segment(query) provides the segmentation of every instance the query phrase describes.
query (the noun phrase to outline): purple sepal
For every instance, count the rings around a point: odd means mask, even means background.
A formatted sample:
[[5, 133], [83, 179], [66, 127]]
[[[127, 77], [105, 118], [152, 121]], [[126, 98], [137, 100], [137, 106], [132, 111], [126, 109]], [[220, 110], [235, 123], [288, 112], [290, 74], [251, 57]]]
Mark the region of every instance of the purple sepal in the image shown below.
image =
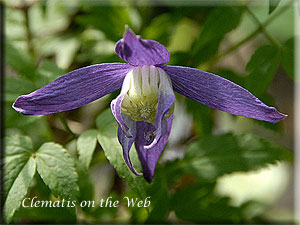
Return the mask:
[[273, 107], [267, 106], [247, 90], [236, 84], [228, 80], [216, 75], [196, 69], [192, 68], [177, 66], [161, 66], [171, 78], [174, 90], [179, 93], [203, 104], [209, 107], [213, 108], [233, 114], [270, 122], [275, 123], [285, 118], [287, 116], [280, 113]]
[[132, 65], [138, 66], [143, 65], [161, 65], [167, 63], [169, 60], [170, 55], [168, 51], [164, 46], [157, 42], [152, 40], [144, 40], [137, 36], [128, 28], [127, 28], [125, 33], [122, 39], [117, 42], [115, 50], [118, 56]]
[[136, 133], [135, 145], [143, 171], [143, 175], [146, 181], [150, 183], [152, 182], [157, 162], [165, 146], [169, 136], [172, 124], [173, 118], [173, 114], [169, 117], [165, 117], [162, 122], [162, 129], [163, 131], [159, 140], [154, 146], [148, 149], [144, 147], [150, 145], [153, 141], [155, 137], [155, 133], [156, 129], [152, 124], [142, 121], [138, 121], [136, 124], [137, 134]]
[[[136, 121], [133, 120], [128, 116], [124, 114], [122, 114], [123, 118], [123, 120], [126, 124], [128, 127], [128, 131], [125, 133], [119, 124], [118, 131], [118, 139], [122, 147], [123, 151], [123, 155], [125, 162], [130, 170], [136, 175], [139, 176], [143, 175], [139, 173], [134, 169], [130, 159], [129, 153], [132, 145], [135, 140], [136, 136]], [[128, 137], [128, 132], [130, 135], [130, 137]]]
[[129, 81], [125, 82], [130, 78], [127, 76], [126, 76], [123, 82], [121, 92], [113, 101], [112, 99], [111, 106], [112, 114], [113, 114], [116, 120], [123, 130], [125, 135], [129, 138], [132, 136], [128, 133], [129, 128], [125, 121], [124, 122], [123, 117], [121, 111], [121, 106], [122, 102], [130, 87], [130, 83]]
[[[159, 140], [163, 134], [163, 120], [166, 114], [168, 114], [171, 107], [174, 104], [175, 100], [175, 95], [173, 91], [173, 90], [169, 92], [161, 91], [159, 92], [158, 101], [157, 111], [155, 121], [155, 128], [157, 133], [153, 141], [153, 142], [146, 146], [145, 145], [145, 149], [149, 149], [156, 145]], [[162, 89], [161, 87], [160, 90]]]
[[20, 96], [13, 105], [13, 108], [17, 111], [23, 114], [37, 115], [41, 115], [55, 113], [73, 109], [80, 107], [98, 99], [107, 94], [119, 89], [125, 76], [132, 68], [130, 65], [122, 63], [108, 63], [106, 64], [94, 65], [75, 70], [62, 76], [45, 86], [27, 95]]

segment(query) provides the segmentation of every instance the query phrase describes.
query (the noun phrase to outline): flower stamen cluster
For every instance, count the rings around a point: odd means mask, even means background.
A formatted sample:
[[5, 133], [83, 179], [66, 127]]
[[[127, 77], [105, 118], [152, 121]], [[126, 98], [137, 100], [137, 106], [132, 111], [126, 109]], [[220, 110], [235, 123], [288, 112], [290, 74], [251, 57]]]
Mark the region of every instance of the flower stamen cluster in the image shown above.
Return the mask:
[[121, 108], [121, 112], [129, 116], [136, 121], [144, 121], [153, 124], [155, 123], [155, 121], [158, 103], [158, 97], [159, 91], [166, 91], [170, 90], [171, 86], [171, 82], [167, 74], [161, 69], [157, 67], [153, 66], [139, 66], [134, 69], [127, 74], [123, 84], [123, 88], [129, 89], [124, 98], [122, 102]]

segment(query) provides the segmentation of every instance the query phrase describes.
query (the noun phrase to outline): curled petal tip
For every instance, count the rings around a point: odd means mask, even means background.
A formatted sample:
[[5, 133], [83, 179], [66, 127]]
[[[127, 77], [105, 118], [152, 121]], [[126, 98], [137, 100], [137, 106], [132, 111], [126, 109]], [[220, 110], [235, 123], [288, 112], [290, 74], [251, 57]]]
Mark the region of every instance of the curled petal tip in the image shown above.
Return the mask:
[[287, 117], [289, 116], [286, 114], [285, 114], [278, 112], [274, 107], [275, 111], [272, 116], [270, 121], [268, 122], [276, 123], [286, 118]]
[[132, 164], [129, 164], [126, 160], [125, 162], [132, 173], [137, 176], [143, 176], [143, 173], [140, 173], [135, 170]]
[[134, 32], [127, 26], [129, 25], [125, 25], [125, 29], [124, 38], [125, 40], [126, 36], [130, 36], [128, 35], [135, 37], [136, 36]]
[[16, 110], [16, 111], [21, 113], [24, 114], [24, 110], [20, 107], [20, 99], [19, 101], [20, 98], [21, 97], [17, 98], [15, 102], [13, 103], [12, 108]]
[[153, 176], [144, 176], [145, 179], [150, 185], [153, 181]]

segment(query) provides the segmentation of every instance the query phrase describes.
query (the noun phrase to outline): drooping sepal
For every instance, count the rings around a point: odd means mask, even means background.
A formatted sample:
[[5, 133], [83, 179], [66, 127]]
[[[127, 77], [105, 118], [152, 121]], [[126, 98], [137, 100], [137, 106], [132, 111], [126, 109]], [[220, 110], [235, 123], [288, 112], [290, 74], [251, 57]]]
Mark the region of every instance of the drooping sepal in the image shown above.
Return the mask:
[[141, 66], [133, 69], [125, 77], [120, 95], [112, 101], [111, 106], [113, 114], [119, 125], [118, 134], [118, 138], [123, 150], [123, 156], [126, 163], [129, 168], [134, 174], [139, 175], [133, 167], [129, 155], [129, 151], [134, 141], [136, 148], [142, 166], [144, 178], [151, 183], [158, 158], [163, 150], [169, 135], [173, 118], [173, 108], [175, 97], [169, 76], [160, 68], [153, 66]]
[[152, 148], [145, 149], [145, 146], [149, 146], [153, 142], [156, 135], [156, 129], [152, 124], [141, 121], [137, 122], [137, 129], [138, 131], [135, 142], [135, 146], [140, 160], [143, 171], [143, 175], [147, 182], [151, 183], [153, 179], [156, 166], [158, 160], [167, 142], [170, 132], [172, 125], [173, 117], [173, 113], [169, 117], [165, 117], [162, 122], [162, 131], [161, 136], [156, 144], [151, 147]]
[[140, 176], [142, 175], [135, 170], [132, 164], [129, 154], [133, 143], [134, 143], [136, 136], [136, 122], [129, 117], [129, 116], [122, 114], [123, 118], [124, 123], [125, 122], [128, 127], [128, 131], [126, 132], [124, 131], [120, 125], [119, 124], [118, 131], [118, 139], [122, 147], [123, 151], [123, 156], [124, 160], [128, 167], [135, 175]]

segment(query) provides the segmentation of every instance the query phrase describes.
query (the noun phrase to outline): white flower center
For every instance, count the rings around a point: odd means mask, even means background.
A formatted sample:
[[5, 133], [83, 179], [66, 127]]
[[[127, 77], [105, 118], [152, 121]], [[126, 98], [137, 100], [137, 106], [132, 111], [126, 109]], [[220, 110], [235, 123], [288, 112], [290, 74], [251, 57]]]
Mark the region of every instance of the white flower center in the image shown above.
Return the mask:
[[123, 87], [130, 87], [124, 98], [121, 105], [121, 112], [129, 116], [136, 121], [144, 121], [154, 124], [157, 110], [159, 92], [165, 90], [169, 91], [172, 87], [170, 79], [166, 72], [160, 68], [153, 66], [141, 66], [135, 68], [128, 73], [125, 78], [124, 82]]

